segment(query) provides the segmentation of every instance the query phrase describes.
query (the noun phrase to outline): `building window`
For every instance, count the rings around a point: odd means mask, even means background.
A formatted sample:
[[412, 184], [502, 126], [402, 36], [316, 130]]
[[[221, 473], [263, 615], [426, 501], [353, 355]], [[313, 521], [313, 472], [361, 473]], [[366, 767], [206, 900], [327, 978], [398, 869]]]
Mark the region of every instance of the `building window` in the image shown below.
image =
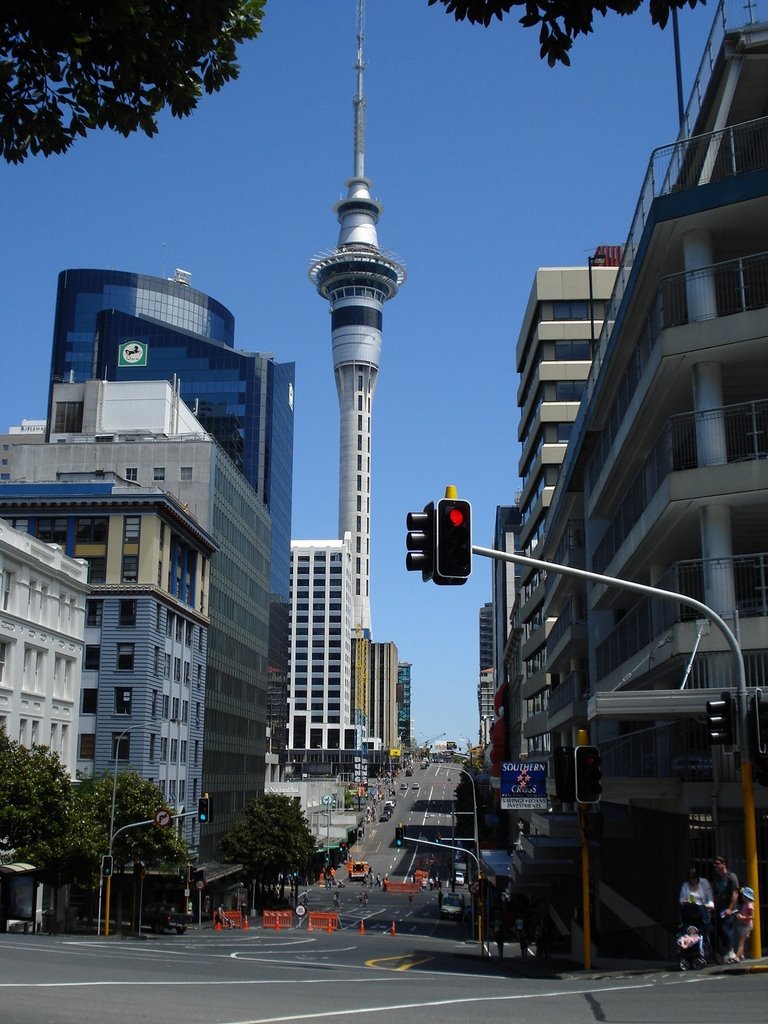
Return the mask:
[[83, 402], [57, 402], [55, 406], [54, 425], [54, 433], [80, 433], [82, 429], [83, 407]]
[[149, 761], [152, 762], [156, 761], [156, 734], [150, 734], [149, 739]]
[[164, 678], [170, 678], [171, 668], [171, 657], [170, 653], [165, 653], [164, 660]]
[[138, 582], [138, 555], [124, 555], [122, 561], [122, 582], [127, 583], [134, 583]]
[[103, 557], [87, 557], [86, 560], [88, 564], [88, 582], [93, 585], [106, 583], [106, 559]]
[[122, 599], [119, 603], [119, 625], [124, 627], [136, 625], [137, 609], [137, 604], [136, 600], [130, 599]]
[[38, 521], [37, 528], [37, 538], [47, 543], [56, 543], [62, 545], [66, 545], [67, 535], [67, 522], [66, 518], [41, 517]]
[[95, 733], [87, 734], [81, 733], [79, 743], [79, 758], [82, 760], [95, 760]]
[[100, 645], [86, 645], [85, 647], [83, 663], [83, 668], [87, 670], [98, 670], [100, 663]]
[[116, 668], [121, 671], [132, 671], [134, 667], [134, 651], [135, 645], [132, 643], [119, 643], [117, 647]]
[[3, 678], [7, 654], [7, 644], [4, 642], [0, 642], [0, 682], [2, 682]]
[[153, 467], [153, 481], [165, 481], [165, 467]]
[[101, 627], [103, 610], [103, 601], [89, 599], [86, 603], [86, 626], [93, 627]]
[[137, 482], [138, 475], [138, 471], [137, 467], [128, 467], [125, 471], [125, 478], [129, 481]]
[[97, 714], [98, 692], [97, 688], [90, 687], [82, 690], [82, 694], [81, 705], [83, 714]]
[[78, 544], [103, 544], [107, 542], [108, 525], [108, 521], [107, 517], [85, 517], [77, 519], [76, 536], [76, 540]]
[[135, 544], [139, 542], [140, 533], [141, 517], [132, 515], [124, 517], [124, 524], [123, 541], [127, 544]]
[[127, 716], [131, 715], [132, 703], [132, 687], [117, 687], [114, 692], [115, 698], [114, 713], [117, 715], [123, 715]]
[[127, 762], [130, 758], [130, 733], [124, 732], [122, 733], [112, 732], [112, 761], [117, 762]]
[[180, 481], [190, 481], [193, 479], [192, 470], [192, 466], [180, 466]]
[[151, 692], [151, 718], [154, 719], [157, 717], [158, 691], [153, 689]]

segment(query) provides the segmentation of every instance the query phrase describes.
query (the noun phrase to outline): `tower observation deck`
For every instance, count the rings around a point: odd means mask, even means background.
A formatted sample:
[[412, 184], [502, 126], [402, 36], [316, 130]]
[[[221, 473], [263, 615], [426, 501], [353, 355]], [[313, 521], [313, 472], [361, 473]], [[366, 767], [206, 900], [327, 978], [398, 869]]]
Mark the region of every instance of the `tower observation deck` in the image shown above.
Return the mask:
[[338, 536], [351, 533], [354, 564], [354, 626], [368, 636], [371, 632], [370, 583], [371, 449], [373, 404], [382, 342], [383, 304], [394, 296], [405, 279], [405, 269], [395, 258], [379, 249], [376, 227], [383, 206], [370, 195], [371, 182], [364, 175], [363, 19], [362, 2], [358, 0], [357, 90], [354, 101], [355, 122], [354, 175], [346, 183], [348, 194], [333, 207], [341, 227], [336, 248], [313, 259], [308, 275], [322, 297], [330, 303], [333, 361], [340, 412], [339, 508]]

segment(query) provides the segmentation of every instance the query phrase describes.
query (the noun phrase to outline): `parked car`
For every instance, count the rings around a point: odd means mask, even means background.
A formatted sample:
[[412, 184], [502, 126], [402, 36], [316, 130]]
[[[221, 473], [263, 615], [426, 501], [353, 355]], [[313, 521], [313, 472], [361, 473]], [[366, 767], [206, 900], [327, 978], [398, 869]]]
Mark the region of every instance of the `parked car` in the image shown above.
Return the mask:
[[420, 790], [420, 785], [418, 782], [414, 782], [411, 787], [412, 791], [416, 791]]
[[464, 909], [464, 900], [461, 895], [453, 893], [448, 893], [443, 898], [440, 910], [440, 915], [441, 919], [452, 919], [457, 920], [461, 919]]
[[192, 916], [178, 912], [172, 904], [160, 902], [148, 904], [142, 911], [142, 927], [151, 929], [154, 934], [161, 934], [167, 931], [174, 931], [178, 934], [184, 934]]
[[456, 885], [463, 886], [466, 880], [464, 871], [460, 869], [456, 869], [454, 876], [454, 880]]

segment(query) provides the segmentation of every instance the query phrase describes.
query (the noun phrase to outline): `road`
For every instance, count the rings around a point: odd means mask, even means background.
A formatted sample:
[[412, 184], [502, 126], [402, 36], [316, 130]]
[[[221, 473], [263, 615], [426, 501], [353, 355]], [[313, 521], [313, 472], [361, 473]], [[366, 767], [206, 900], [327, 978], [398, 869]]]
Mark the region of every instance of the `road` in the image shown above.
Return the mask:
[[575, 974], [559, 978], [526, 978], [452, 940], [424, 937], [404, 929], [397, 934], [349, 929], [333, 933], [308, 933], [303, 928], [284, 931], [212, 932], [138, 940], [0, 935], [0, 1015], [5, 1024], [92, 1024], [161, 1021], [165, 1024], [271, 1024], [275, 1022], [382, 1022], [464, 1024], [469, 1020], [499, 1020], [540, 1024], [592, 1024], [596, 1021], [636, 1024], [717, 1024], [736, 1019], [742, 1024], [764, 1024], [766, 975], [665, 972], [597, 978]]
[[[685, 974], [675, 970], [640, 973], [587, 974], [575, 968], [528, 976], [520, 972], [520, 961], [489, 959], [460, 923], [439, 920], [436, 894], [427, 890], [413, 896], [370, 890], [367, 906], [357, 901], [361, 886], [349, 885], [340, 890], [339, 931], [309, 931], [306, 923], [277, 931], [259, 926], [246, 931], [189, 930], [185, 936], [166, 935], [134, 939], [32, 935], [0, 935], [0, 1020], [5, 1024], [115, 1024], [149, 1021], [165, 1024], [268, 1024], [304, 1022], [415, 1024], [502, 1020], [527, 1024], [674, 1024], [678, 1022], [764, 1024], [767, 974], [725, 974], [715, 969]], [[416, 856], [433, 856], [431, 847], [394, 848], [394, 827], [402, 821], [408, 836], [446, 829], [455, 782], [415, 769], [420, 788], [402, 793], [391, 821], [370, 824], [354, 852], [392, 880], [413, 872]], [[332, 893], [316, 885], [310, 895], [310, 909], [332, 909]]]

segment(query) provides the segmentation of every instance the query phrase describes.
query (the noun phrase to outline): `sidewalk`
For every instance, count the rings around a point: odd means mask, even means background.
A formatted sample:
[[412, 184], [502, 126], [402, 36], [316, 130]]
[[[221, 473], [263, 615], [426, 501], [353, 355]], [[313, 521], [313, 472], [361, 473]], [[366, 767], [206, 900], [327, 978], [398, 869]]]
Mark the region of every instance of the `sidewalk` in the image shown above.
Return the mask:
[[[529, 953], [525, 958], [521, 956], [515, 944], [505, 944], [503, 961], [499, 959], [495, 944], [489, 943], [486, 948], [490, 957], [500, 970], [528, 978], [558, 978], [581, 977], [599, 978], [630, 974], [649, 974], [663, 972], [680, 971], [676, 961], [594, 957], [589, 968], [574, 959], [558, 956], [548, 960], [543, 960]], [[768, 971], [768, 956], [753, 960], [748, 959], [735, 964], [709, 964], [696, 973], [717, 974], [736, 974], [755, 973]]]

